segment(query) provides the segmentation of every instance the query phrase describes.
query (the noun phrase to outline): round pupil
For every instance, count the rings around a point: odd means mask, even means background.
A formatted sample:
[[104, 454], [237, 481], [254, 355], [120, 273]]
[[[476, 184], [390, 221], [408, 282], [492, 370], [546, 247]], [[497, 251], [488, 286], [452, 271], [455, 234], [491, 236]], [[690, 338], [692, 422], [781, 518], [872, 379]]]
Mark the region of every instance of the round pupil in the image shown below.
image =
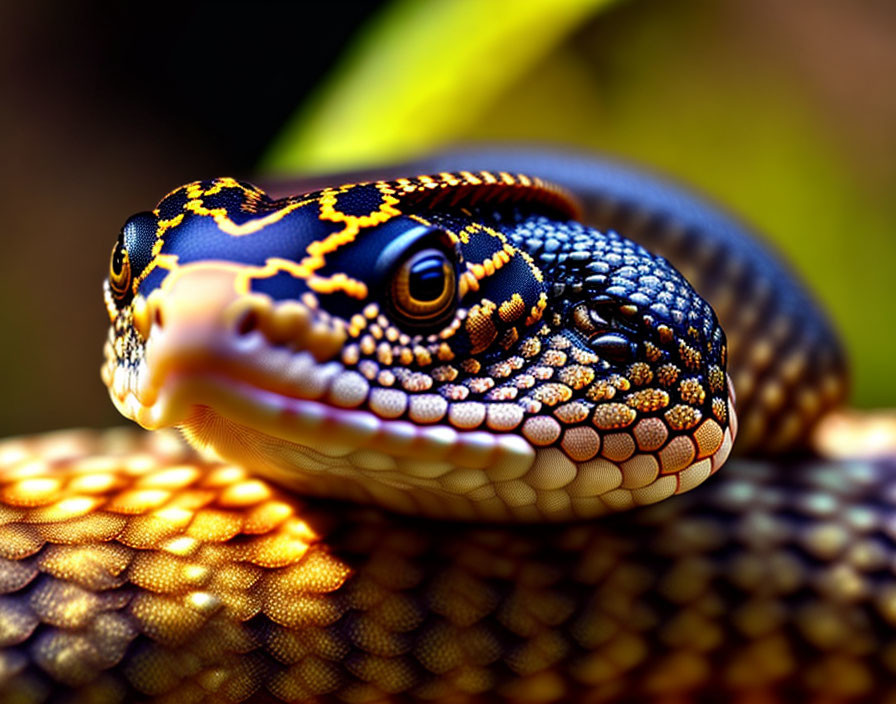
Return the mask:
[[408, 283], [410, 295], [415, 299], [421, 301], [435, 301], [444, 294], [445, 278], [444, 261], [440, 256], [433, 255], [421, 258], [411, 266]]

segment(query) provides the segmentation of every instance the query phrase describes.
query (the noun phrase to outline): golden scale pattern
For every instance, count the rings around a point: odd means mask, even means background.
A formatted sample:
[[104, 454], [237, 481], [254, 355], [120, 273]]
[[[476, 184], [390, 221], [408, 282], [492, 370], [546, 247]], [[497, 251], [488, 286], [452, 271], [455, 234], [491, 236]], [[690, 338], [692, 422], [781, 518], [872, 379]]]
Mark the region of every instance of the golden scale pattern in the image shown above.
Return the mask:
[[588, 523], [504, 528], [418, 521], [367, 508], [294, 498], [230, 465], [201, 461], [172, 434], [117, 430], [100, 432], [76, 431], [0, 442], [0, 701], [11, 702], [76, 701], [102, 702], [377, 701], [525, 702], [854, 701], [896, 702], [896, 522], [896, 460], [838, 462], [818, 460], [782, 472], [771, 462], [735, 462], [704, 487], [654, 506]]
[[[717, 397], [712, 417], [704, 418], [696, 406], [703, 405], [707, 392], [700, 381], [687, 375], [687, 369], [668, 363], [657, 380], [647, 363], [637, 362], [609, 379], [596, 379], [597, 356], [572, 345], [566, 336], [549, 334], [531, 337], [518, 356], [485, 369], [467, 364], [467, 370], [477, 375], [458, 388], [458, 400], [450, 403], [437, 394], [413, 396], [411, 384], [418, 381], [428, 389], [436, 378], [455, 378], [461, 372], [450, 362], [429, 371], [403, 375], [402, 387], [373, 391], [370, 404], [382, 417], [398, 416], [409, 406], [411, 420], [422, 424], [446, 420], [461, 431], [482, 428], [497, 432], [518, 432], [542, 452], [534, 465], [523, 476], [497, 476], [462, 468], [434, 470], [433, 465], [417, 460], [400, 462], [375, 452], [358, 453], [354, 468], [372, 480], [419, 478], [450, 493], [463, 495], [477, 504], [490, 501], [509, 507], [517, 517], [538, 519], [544, 512], [556, 516], [567, 510], [569, 517], [588, 516], [654, 502], [694, 488], [722, 465], [730, 449], [732, 432], [727, 429], [730, 413], [726, 402]], [[469, 389], [477, 381], [489, 381], [486, 391], [505, 381], [506, 401], [471, 400]], [[725, 372], [713, 365], [707, 378], [711, 394], [726, 394]], [[600, 401], [591, 423], [585, 423], [591, 411], [581, 400], [571, 400], [574, 392], [585, 388], [588, 400]], [[368, 367], [360, 367], [366, 378], [383, 377], [381, 366]], [[671, 405], [669, 391], [674, 386], [686, 404]], [[404, 370], [398, 367], [390, 369], [394, 378]], [[662, 416], [646, 415], [663, 410]]]

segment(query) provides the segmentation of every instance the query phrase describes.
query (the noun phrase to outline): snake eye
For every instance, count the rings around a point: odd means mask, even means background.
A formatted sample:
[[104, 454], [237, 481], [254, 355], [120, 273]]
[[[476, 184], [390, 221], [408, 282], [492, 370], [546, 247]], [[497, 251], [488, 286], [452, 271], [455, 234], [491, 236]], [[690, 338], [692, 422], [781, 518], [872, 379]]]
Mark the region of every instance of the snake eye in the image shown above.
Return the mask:
[[443, 320], [452, 309], [457, 297], [456, 276], [453, 265], [442, 251], [430, 248], [416, 252], [402, 262], [393, 275], [391, 283], [391, 298], [394, 309], [411, 325], [430, 325]]
[[129, 256], [127, 250], [124, 245], [123, 234], [120, 234], [112, 253], [110, 262], [109, 279], [110, 287], [116, 299], [121, 300], [125, 299], [130, 291], [132, 276], [132, 271]]

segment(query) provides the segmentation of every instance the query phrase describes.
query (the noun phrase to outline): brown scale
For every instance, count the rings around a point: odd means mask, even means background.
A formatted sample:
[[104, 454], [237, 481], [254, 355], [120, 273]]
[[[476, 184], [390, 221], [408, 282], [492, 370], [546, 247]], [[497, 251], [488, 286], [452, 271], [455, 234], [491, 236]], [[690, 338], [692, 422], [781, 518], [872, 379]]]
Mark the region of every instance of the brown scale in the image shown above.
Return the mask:
[[452, 382], [457, 378], [459, 371], [454, 367], [449, 365], [445, 365], [434, 368], [430, 372], [430, 374], [435, 381], [440, 382]]
[[598, 401], [611, 399], [615, 396], [617, 391], [616, 387], [606, 380], [598, 380], [587, 389], [586, 396], [589, 400]]
[[554, 414], [563, 424], [570, 425], [583, 422], [590, 416], [590, 406], [582, 401], [575, 401], [559, 406], [554, 412]]
[[661, 366], [657, 371], [657, 378], [660, 384], [664, 386], [672, 386], [679, 377], [680, 373], [679, 367], [670, 363]]
[[682, 340], [679, 343], [679, 354], [685, 366], [690, 369], [695, 370], [699, 369], [702, 360], [702, 356], [700, 352]]
[[631, 383], [637, 386], [642, 386], [651, 382], [653, 378], [653, 372], [650, 365], [643, 362], [637, 362], [629, 367], [626, 374]]
[[508, 350], [512, 348], [517, 342], [519, 338], [519, 333], [517, 327], [512, 327], [503, 334], [498, 343], [502, 349]]
[[564, 384], [554, 383], [547, 383], [539, 386], [531, 393], [532, 397], [544, 403], [549, 406], [555, 406], [560, 403], [564, 403], [570, 399], [572, 395], [572, 390]]
[[713, 398], [712, 405], [713, 413], [720, 422], [725, 423], [728, 421], [727, 405], [721, 398]]
[[625, 397], [625, 401], [628, 405], [642, 413], [647, 413], [656, 411], [666, 407], [669, 403], [669, 395], [665, 390], [649, 388], [632, 393]]
[[678, 431], [688, 430], [694, 427], [701, 420], [702, 416], [701, 412], [697, 409], [687, 405], [682, 404], [678, 404], [664, 413], [664, 417], [671, 428]]
[[571, 364], [562, 369], [558, 377], [560, 381], [575, 390], [579, 390], [587, 386], [594, 380], [595, 371], [590, 367], [579, 364]]
[[702, 405], [705, 400], [706, 394], [702, 385], [698, 379], [690, 378], [681, 381], [679, 385], [679, 391], [682, 399], [685, 403], [696, 406]]
[[637, 414], [632, 408], [620, 403], [605, 403], [597, 406], [594, 413], [594, 424], [599, 428], [603, 430], [607, 430], [628, 427], [635, 419]]

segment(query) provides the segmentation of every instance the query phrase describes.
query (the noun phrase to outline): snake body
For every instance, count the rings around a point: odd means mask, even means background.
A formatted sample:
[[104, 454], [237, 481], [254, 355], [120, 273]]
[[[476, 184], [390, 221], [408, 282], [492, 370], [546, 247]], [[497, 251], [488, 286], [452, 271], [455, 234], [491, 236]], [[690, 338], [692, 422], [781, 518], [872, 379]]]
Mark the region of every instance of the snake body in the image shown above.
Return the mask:
[[[896, 582], [892, 579], [891, 462], [833, 464], [825, 460], [737, 461], [696, 490], [725, 461], [737, 428], [726, 363], [744, 408], [744, 452], [794, 449], [845, 392], [843, 355], [829, 324], [799, 284], [734, 221], [682, 191], [616, 165], [528, 154], [530, 177], [491, 169], [495, 153], [434, 159], [435, 175], [339, 186], [277, 200], [233, 178], [188, 184], [126, 223], [113, 252], [105, 298], [112, 323], [103, 374], [116, 406], [148, 428], [179, 424], [194, 445], [213, 448], [226, 462], [198, 457], [167, 435], [114, 431], [6, 441], [0, 448], [0, 640], [3, 701], [433, 701], [830, 701], [894, 697]], [[692, 250], [695, 289], [664, 259], [614, 233], [579, 224], [585, 220], [660, 242], [669, 257]], [[728, 342], [711, 307], [697, 291], [718, 306]], [[655, 503], [598, 519], [565, 522]]]

